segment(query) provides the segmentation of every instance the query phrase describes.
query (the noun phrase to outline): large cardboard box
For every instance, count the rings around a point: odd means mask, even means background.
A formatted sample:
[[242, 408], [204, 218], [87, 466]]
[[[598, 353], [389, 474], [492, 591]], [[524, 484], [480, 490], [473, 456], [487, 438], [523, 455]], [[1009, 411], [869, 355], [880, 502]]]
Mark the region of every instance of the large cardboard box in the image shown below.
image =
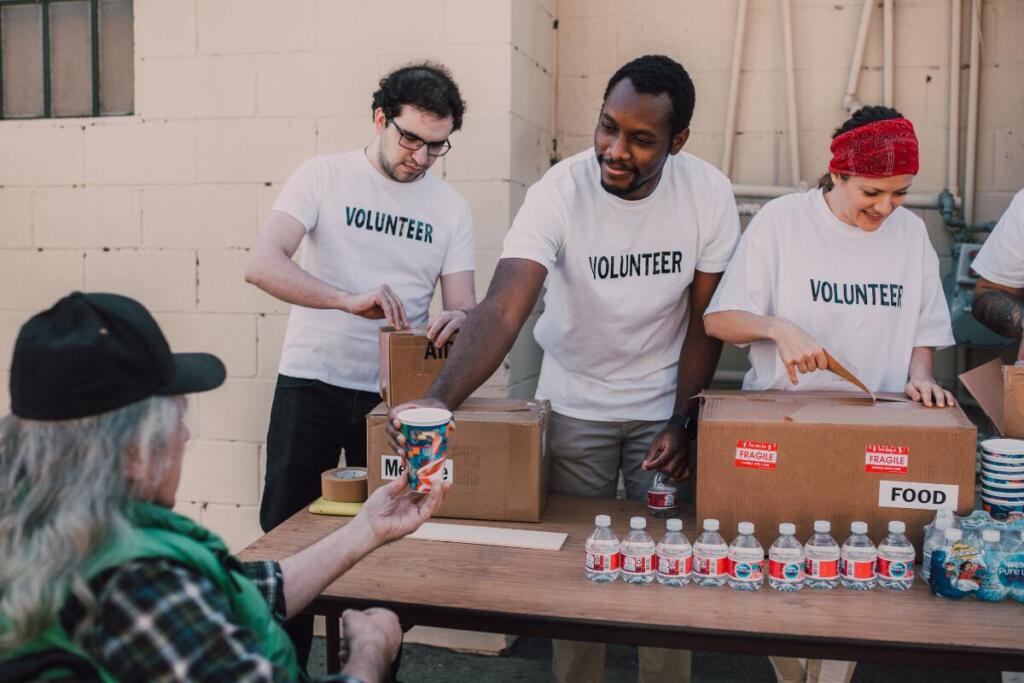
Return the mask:
[[436, 347], [428, 340], [423, 330], [403, 330], [399, 331], [389, 327], [381, 328], [379, 337], [380, 376], [381, 396], [388, 405], [392, 406], [423, 397], [440, 373], [451, 346], [455, 336], [441, 347]]
[[[547, 499], [547, 473], [546, 434], [550, 405], [547, 401], [528, 401], [505, 399], [470, 398], [454, 413], [455, 429], [450, 431], [445, 475], [452, 485], [448, 497], [435, 516], [488, 520], [540, 522]], [[371, 491], [405, 473], [402, 461], [389, 447], [385, 430], [388, 408], [381, 403], [367, 417], [367, 454], [368, 484]]]
[[1004, 365], [998, 358], [960, 375], [960, 380], [968, 391], [977, 401], [1000, 435], [1011, 438], [1024, 438], [1024, 366]]
[[800, 540], [810, 536], [814, 519], [830, 519], [833, 535], [841, 544], [853, 520], [863, 520], [869, 524], [869, 536], [877, 543], [885, 536], [888, 520], [904, 520], [909, 538], [920, 551], [924, 525], [933, 519], [936, 509], [953, 509], [964, 515], [974, 508], [976, 429], [960, 408], [928, 408], [891, 395], [876, 402], [852, 394], [828, 392], [760, 392], [710, 391], [703, 394], [699, 425], [697, 472], [697, 519], [718, 518], [727, 540], [735, 536], [738, 521], [752, 521], [756, 526], [756, 535], [766, 550], [778, 535], [778, 523], [795, 522]]

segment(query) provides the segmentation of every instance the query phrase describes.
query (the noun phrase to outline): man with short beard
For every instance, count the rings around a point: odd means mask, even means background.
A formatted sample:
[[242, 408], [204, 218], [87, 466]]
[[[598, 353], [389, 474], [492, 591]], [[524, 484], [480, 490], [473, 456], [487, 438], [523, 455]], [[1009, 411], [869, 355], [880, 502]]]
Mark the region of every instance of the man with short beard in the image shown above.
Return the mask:
[[[465, 322], [439, 379], [417, 405], [456, 408], [491, 375], [508, 352], [546, 284], [545, 309], [536, 326], [535, 336], [545, 352], [536, 396], [552, 403], [549, 442], [551, 493], [614, 498], [621, 470], [628, 498], [643, 498], [657, 470], [678, 479], [689, 478], [689, 441], [695, 436], [696, 395], [710, 383], [722, 344], [706, 335], [702, 316], [739, 239], [739, 220], [729, 180], [713, 166], [681, 150], [688, 138], [695, 97], [692, 81], [681, 65], [665, 56], [644, 56], [624, 65], [609, 81], [594, 135], [594, 147], [559, 162], [531, 187], [507, 237], [487, 296]], [[604, 645], [554, 641], [554, 671], [557, 681], [603, 681]], [[689, 651], [640, 649], [640, 680], [689, 681]], [[404, 443], [393, 418], [403, 406], [393, 409], [388, 432], [399, 455]]]
[[[454, 188], [426, 171], [451, 148], [449, 136], [461, 127], [465, 106], [450, 74], [440, 65], [425, 63], [400, 68], [381, 79], [371, 107], [376, 136], [366, 149], [319, 156], [304, 163], [285, 184], [256, 242], [245, 279], [292, 306], [286, 332], [268, 430], [265, 487], [260, 514], [261, 527], [268, 532], [321, 495], [320, 472], [337, 466], [343, 449], [347, 466], [366, 465], [365, 415], [379, 403], [378, 333], [384, 322], [397, 328], [424, 327], [436, 346], [444, 345], [475, 305], [473, 228], [469, 205]], [[299, 615], [286, 625], [302, 664], [306, 661], [312, 636], [312, 617]], [[428, 310], [439, 279], [444, 310], [428, 325]], [[291, 260], [301, 242], [306, 242], [299, 265]]]

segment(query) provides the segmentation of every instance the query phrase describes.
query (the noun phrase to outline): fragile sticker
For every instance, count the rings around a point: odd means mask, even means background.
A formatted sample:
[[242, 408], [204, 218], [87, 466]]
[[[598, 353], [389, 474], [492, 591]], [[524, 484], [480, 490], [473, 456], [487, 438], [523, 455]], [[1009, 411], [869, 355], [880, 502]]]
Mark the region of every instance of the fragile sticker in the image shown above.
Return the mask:
[[909, 448], [904, 446], [893, 446], [873, 444], [867, 444], [865, 455], [865, 471], [886, 473], [907, 474], [909, 465]]
[[771, 470], [775, 470], [778, 460], [778, 447], [776, 443], [744, 440], [737, 440], [735, 456], [735, 466], [738, 467]]
[[879, 484], [879, 491], [878, 506], [883, 507], [934, 510], [956, 510], [959, 496], [959, 485], [881, 480]]
[[[401, 457], [396, 455], [381, 455], [381, 480], [394, 480], [405, 474], [406, 466]], [[447, 458], [444, 465], [442, 481], [453, 482], [453, 461]]]

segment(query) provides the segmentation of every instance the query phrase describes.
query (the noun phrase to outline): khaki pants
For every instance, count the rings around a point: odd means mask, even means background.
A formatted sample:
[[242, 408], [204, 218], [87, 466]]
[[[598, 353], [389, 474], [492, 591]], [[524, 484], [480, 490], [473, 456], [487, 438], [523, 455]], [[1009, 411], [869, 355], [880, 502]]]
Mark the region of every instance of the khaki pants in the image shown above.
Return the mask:
[[779, 683], [849, 683], [857, 663], [838, 660], [801, 659], [784, 657], [769, 657], [776, 674]]
[[[549, 455], [551, 459], [550, 492], [555, 494], [615, 498], [620, 469], [624, 478], [627, 497], [631, 499], [643, 499], [654, 475], [640, 468], [651, 441], [665, 426], [665, 421], [602, 422], [576, 419], [552, 412], [549, 434]], [[553, 640], [553, 674], [557, 683], [599, 683], [604, 681], [605, 644]], [[638, 680], [642, 683], [688, 683], [691, 679], [691, 652], [686, 650], [640, 647]]]

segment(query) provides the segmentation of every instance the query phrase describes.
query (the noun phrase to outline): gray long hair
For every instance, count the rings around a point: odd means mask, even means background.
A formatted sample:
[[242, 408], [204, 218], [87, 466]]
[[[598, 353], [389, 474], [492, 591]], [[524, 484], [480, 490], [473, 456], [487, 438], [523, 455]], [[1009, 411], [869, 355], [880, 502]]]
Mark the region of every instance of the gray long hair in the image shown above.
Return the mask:
[[0, 628], [0, 651], [26, 644], [53, 623], [68, 596], [73, 594], [85, 607], [90, 618], [96, 603], [82, 573], [85, 560], [111, 536], [128, 527], [125, 511], [130, 499], [151, 499], [171, 463], [166, 446], [177, 428], [184, 411], [184, 400], [166, 397], [154, 397], [92, 417], [61, 421], [34, 421], [10, 415], [0, 420], [0, 559], [0, 614], [9, 621], [8, 628]]

